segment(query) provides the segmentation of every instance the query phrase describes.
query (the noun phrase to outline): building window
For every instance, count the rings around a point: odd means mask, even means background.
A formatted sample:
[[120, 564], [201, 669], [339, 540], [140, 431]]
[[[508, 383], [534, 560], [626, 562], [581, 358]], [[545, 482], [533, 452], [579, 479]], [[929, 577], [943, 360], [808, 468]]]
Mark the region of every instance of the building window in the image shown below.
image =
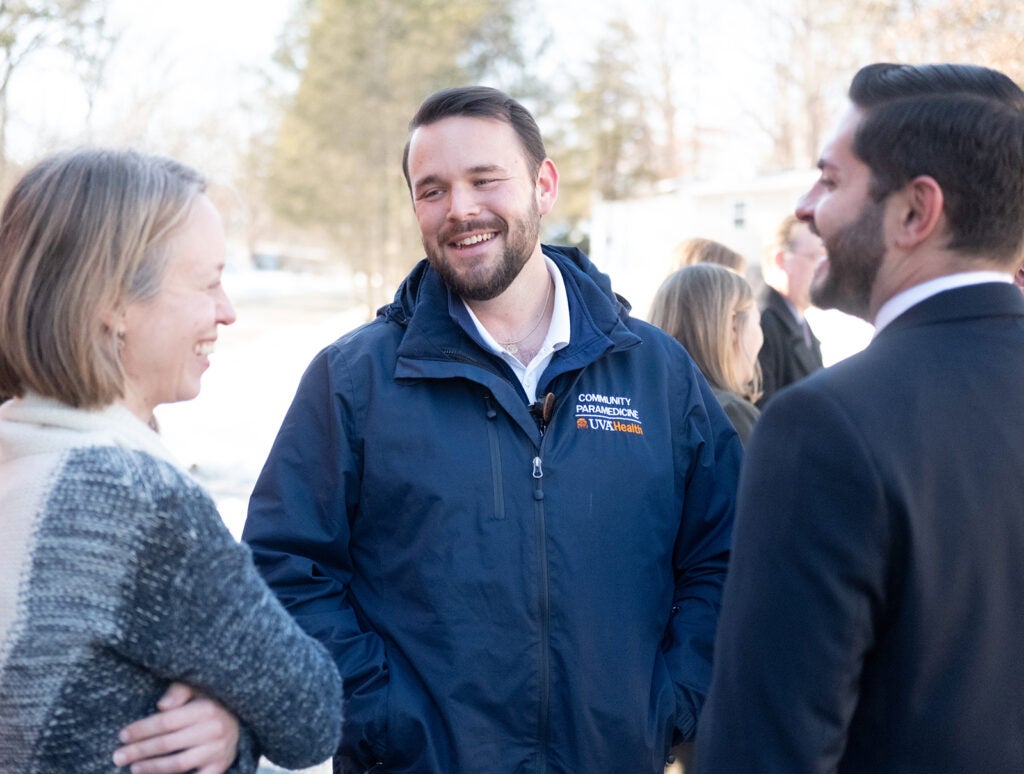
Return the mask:
[[733, 224], [735, 228], [740, 229], [744, 228], [746, 223], [746, 204], [742, 201], [736, 201], [733, 206]]

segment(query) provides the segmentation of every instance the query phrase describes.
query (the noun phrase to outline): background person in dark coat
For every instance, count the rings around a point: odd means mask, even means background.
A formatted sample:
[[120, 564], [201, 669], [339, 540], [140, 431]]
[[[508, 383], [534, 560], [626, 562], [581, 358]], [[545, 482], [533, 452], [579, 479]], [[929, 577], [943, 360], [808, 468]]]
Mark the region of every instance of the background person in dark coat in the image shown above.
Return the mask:
[[803, 315], [811, 305], [809, 291], [815, 267], [824, 255], [822, 240], [794, 215], [787, 215], [778, 226], [763, 268], [766, 286], [759, 300], [764, 344], [759, 354], [763, 381], [762, 394], [756, 405], [762, 408], [769, 398], [780, 389], [820, 369], [823, 365], [820, 344]]
[[712, 688], [697, 736], [697, 767], [701, 774], [837, 772], [915, 773], [1024, 771], [1024, 670], [1021, 666], [1024, 617], [1019, 589], [1024, 581], [1024, 477], [1024, 300], [1011, 282], [1024, 238], [1024, 93], [1000, 73], [977, 67], [875, 65], [860, 70], [850, 89], [851, 104], [821, 156], [821, 177], [799, 203], [796, 211], [824, 237], [829, 260], [817, 270], [811, 294], [816, 305], [841, 309], [876, 324], [877, 335], [866, 350], [785, 390], [767, 406], [753, 435], [741, 478], [733, 557], [720, 621]]

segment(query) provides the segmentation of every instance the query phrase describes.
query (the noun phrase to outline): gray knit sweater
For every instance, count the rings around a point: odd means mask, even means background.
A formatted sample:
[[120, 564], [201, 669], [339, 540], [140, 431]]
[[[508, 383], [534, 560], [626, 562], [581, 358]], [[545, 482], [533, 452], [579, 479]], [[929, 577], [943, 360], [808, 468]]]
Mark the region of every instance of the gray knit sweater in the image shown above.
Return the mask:
[[113, 772], [118, 729], [155, 711], [155, 703], [172, 680], [182, 680], [215, 697], [239, 717], [243, 731], [234, 772], [254, 772], [261, 753], [284, 767], [310, 766], [331, 756], [339, 742], [342, 700], [340, 678], [324, 647], [304, 635], [255, 573], [247, 548], [237, 543], [223, 525], [209, 496], [173, 463], [154, 431], [117, 405], [98, 412], [81, 411], [35, 396], [0, 405], [0, 772]]

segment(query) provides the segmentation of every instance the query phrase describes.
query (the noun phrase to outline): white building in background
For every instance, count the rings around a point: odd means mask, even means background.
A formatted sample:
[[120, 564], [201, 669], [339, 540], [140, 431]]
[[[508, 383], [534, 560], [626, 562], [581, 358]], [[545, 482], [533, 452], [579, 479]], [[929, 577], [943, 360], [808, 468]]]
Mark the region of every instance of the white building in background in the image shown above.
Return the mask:
[[[760, 280], [760, 264], [764, 247], [782, 217], [793, 211], [797, 198], [806, 191], [817, 177], [816, 169], [747, 179], [686, 182], [675, 184], [663, 193], [639, 199], [594, 202], [591, 211], [590, 256], [598, 267], [611, 276], [615, 290], [632, 304], [634, 316], [646, 319], [654, 294], [666, 275], [674, 269], [673, 249], [681, 242], [694, 237], [714, 239], [743, 254], [749, 263], [748, 277], [757, 290]], [[822, 342], [823, 358], [827, 366], [863, 348], [870, 339], [872, 328], [867, 323], [839, 312], [811, 309], [807, 319]]]

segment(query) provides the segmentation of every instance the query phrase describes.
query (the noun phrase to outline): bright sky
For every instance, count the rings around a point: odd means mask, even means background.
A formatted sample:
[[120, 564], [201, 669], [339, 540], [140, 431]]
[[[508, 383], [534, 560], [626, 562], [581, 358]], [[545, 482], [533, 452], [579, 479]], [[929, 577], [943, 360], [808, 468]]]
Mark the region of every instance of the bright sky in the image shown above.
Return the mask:
[[[86, 102], [80, 82], [67, 71], [67, 60], [54, 56], [36, 56], [30, 70], [17, 74], [12, 84], [9, 152], [13, 158], [24, 161], [73, 142], [128, 143], [156, 152], [166, 152], [206, 168], [224, 155], [216, 142], [217, 123], [245, 135], [245, 121], [256, 121], [257, 115], [240, 111], [238, 106], [261, 91], [260, 73], [264, 73], [295, 0], [109, 0], [111, 28], [122, 33], [107, 74], [107, 90], [97, 102], [88, 134]], [[686, 99], [718, 125], [736, 125], [740, 118], [721, 115], [730, 108], [736, 88], [749, 81], [749, 64], [744, 76], [740, 52], [751, 48], [739, 38], [752, 34], [741, 18], [745, 0], [720, 0], [713, 13], [696, 0], [682, 0], [670, 6], [683, 31], [694, 29], [698, 13], [704, 23], [702, 36], [674, 35], [670, 42], [679, 57], [695, 57], [701, 67], [700, 87], [686, 88]], [[557, 3], [535, 0], [544, 25], [563, 40], [554, 47], [560, 75], [592, 55], [594, 45], [603, 34], [604, 19], [626, 4], [639, 34], [650, 35], [659, 22], [651, 20], [650, 4], [641, 0], [561, 0]], [[192, 137], [191, 147], [183, 147], [182, 134]]]
[[289, 0], [110, 0], [109, 24], [121, 34], [107, 73], [107, 91], [97, 103], [92, 123], [93, 136], [86, 135], [87, 104], [79, 80], [67, 70], [67, 60], [54, 55], [37, 55], [12, 81], [10, 101], [9, 154], [23, 161], [59, 146], [85, 141], [119, 143], [127, 140], [155, 151], [170, 151], [159, 145], [181, 139], [167, 137], [169, 128], [188, 127], [219, 112], [234, 115], [236, 104], [258, 89], [257, 70], [264, 70], [293, 3]]

